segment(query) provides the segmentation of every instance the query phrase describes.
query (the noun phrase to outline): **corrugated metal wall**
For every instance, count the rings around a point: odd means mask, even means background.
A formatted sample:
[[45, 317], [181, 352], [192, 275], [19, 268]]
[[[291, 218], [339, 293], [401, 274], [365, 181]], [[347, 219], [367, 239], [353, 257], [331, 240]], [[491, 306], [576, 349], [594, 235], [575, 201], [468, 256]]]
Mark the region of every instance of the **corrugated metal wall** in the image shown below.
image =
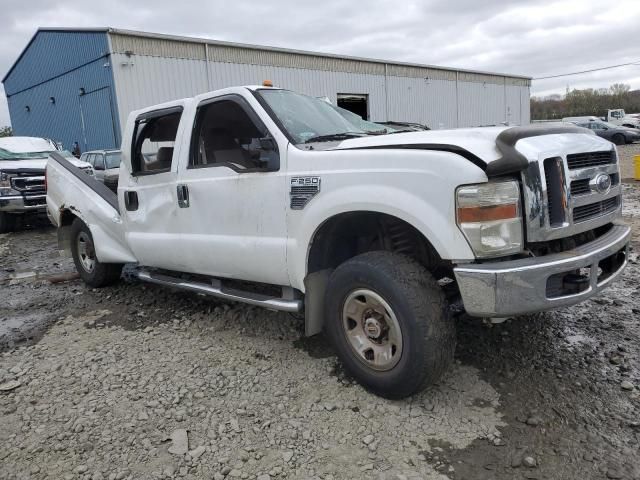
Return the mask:
[[[128, 113], [139, 108], [228, 86], [260, 83], [267, 78], [279, 86], [315, 96], [325, 96], [335, 103], [338, 94], [368, 94], [369, 119], [420, 122], [437, 129], [496, 124], [506, 121], [521, 123], [529, 123], [529, 79], [414, 65], [391, 64], [363, 59], [358, 59], [200, 41], [192, 41], [111, 31], [69, 31], [43, 30], [38, 32], [5, 80], [5, 87], [15, 134], [51, 137], [69, 147], [78, 140], [84, 149], [118, 147]], [[85, 89], [86, 97], [78, 96], [80, 88]]]
[[[61, 143], [70, 150], [74, 141], [78, 141], [82, 150], [117, 147], [120, 143], [120, 127], [115, 99], [113, 77], [108, 54], [108, 40], [106, 32], [84, 32], [40, 31], [35, 37], [4, 82], [14, 134], [18, 135], [47, 137]], [[79, 89], [84, 89], [85, 95], [81, 97]]]
[[392, 120], [424, 123], [434, 128], [449, 128], [497, 124], [502, 122], [529, 123], [529, 80], [488, 74], [407, 65], [385, 64], [380, 62], [311, 55], [298, 52], [286, 52], [199, 42], [190, 42], [110, 32], [113, 54], [114, 76], [118, 94], [120, 122], [124, 125], [128, 112], [146, 106], [230, 86], [261, 83], [265, 79], [271, 79], [277, 86], [316, 96], [326, 96], [335, 103], [338, 93], [367, 94], [369, 99], [369, 118], [375, 121]]

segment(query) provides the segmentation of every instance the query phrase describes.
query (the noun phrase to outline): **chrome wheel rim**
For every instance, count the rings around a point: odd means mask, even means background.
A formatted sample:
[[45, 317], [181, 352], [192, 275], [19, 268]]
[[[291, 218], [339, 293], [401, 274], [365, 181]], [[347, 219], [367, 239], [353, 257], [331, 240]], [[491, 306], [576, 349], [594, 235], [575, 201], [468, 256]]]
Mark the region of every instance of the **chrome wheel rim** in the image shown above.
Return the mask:
[[90, 238], [88, 234], [84, 232], [80, 232], [77, 238], [77, 246], [78, 256], [81, 264], [83, 268], [86, 272], [90, 273], [94, 270], [95, 266], [95, 252]]
[[386, 301], [379, 294], [367, 289], [358, 289], [348, 295], [343, 305], [343, 328], [347, 342], [358, 360], [370, 368], [377, 371], [389, 371], [400, 361], [403, 347], [401, 328], [395, 314]]

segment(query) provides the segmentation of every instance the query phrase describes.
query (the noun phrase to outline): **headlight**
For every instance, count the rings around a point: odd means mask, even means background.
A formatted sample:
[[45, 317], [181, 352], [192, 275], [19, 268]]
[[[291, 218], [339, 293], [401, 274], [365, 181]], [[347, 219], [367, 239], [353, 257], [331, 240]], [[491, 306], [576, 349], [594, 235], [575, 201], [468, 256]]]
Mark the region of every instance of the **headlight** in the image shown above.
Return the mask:
[[11, 179], [14, 175], [3, 172], [0, 172], [0, 195], [16, 195], [20, 193], [13, 189], [11, 185]]
[[523, 248], [523, 240], [519, 185], [516, 181], [500, 181], [459, 187], [456, 193], [457, 223], [470, 245], [476, 256], [480, 258], [492, 257], [520, 252]]

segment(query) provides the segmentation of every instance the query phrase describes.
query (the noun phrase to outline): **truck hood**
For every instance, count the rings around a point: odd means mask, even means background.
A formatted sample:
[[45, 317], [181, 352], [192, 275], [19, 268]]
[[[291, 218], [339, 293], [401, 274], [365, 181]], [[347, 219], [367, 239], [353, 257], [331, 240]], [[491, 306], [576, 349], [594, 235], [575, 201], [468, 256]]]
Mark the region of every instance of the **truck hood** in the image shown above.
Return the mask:
[[500, 152], [496, 145], [496, 139], [501, 132], [509, 129], [509, 127], [485, 127], [481, 128], [475, 128], [421, 131], [361, 137], [342, 141], [335, 149], [339, 150], [346, 149], [379, 148], [418, 148], [422, 145], [445, 146], [453, 146], [471, 153], [487, 163], [500, 158]]
[[[557, 124], [551, 125], [536, 124], [519, 127], [488, 127], [412, 132], [362, 137], [345, 140], [333, 145], [329, 150], [376, 149], [418, 149], [453, 152], [465, 158], [486, 172], [488, 176], [493, 176], [519, 172], [528, 166], [529, 158], [537, 158], [537, 154], [552, 149], [562, 150], [576, 148], [588, 151], [612, 148], [608, 141], [598, 138], [591, 130], [571, 125]], [[550, 136], [543, 140], [530, 137]], [[516, 145], [520, 140], [531, 139], [522, 144]]]
[[[8, 160], [0, 160], [0, 171], [8, 172], [25, 170], [34, 171], [44, 171], [48, 160], [48, 158], [40, 158], [36, 159]], [[79, 168], [90, 168], [91, 166], [89, 163], [73, 158], [66, 159], [75, 166]]]

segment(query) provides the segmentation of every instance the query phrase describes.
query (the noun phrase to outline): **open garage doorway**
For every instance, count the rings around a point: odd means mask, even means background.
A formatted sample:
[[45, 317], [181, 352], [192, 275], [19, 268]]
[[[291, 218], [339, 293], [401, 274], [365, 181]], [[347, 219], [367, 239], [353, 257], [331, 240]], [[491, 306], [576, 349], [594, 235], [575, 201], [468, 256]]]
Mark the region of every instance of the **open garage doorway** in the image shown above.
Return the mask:
[[369, 120], [368, 94], [353, 94], [337, 93], [337, 106], [345, 109], [360, 116], [363, 120]]

